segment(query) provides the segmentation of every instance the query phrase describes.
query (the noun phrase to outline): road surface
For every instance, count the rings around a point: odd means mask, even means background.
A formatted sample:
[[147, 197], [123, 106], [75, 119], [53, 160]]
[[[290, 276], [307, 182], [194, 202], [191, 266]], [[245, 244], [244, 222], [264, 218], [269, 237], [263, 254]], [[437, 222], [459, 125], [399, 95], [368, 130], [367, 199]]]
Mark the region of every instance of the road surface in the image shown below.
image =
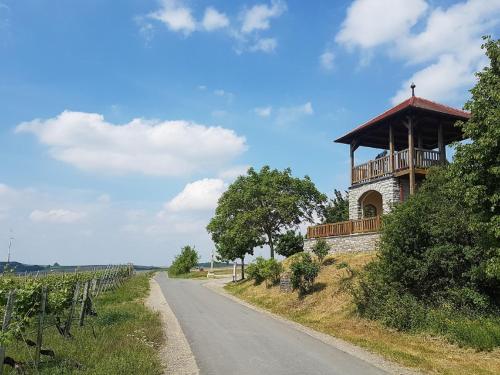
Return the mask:
[[349, 375], [379, 375], [387, 373], [368, 363], [306, 334], [280, 321], [238, 303], [202, 285], [200, 281], [167, 278], [164, 273], [160, 273], [156, 278], [167, 301], [178, 320], [195, 356], [201, 375], [282, 375], [324, 375], [328, 374]]

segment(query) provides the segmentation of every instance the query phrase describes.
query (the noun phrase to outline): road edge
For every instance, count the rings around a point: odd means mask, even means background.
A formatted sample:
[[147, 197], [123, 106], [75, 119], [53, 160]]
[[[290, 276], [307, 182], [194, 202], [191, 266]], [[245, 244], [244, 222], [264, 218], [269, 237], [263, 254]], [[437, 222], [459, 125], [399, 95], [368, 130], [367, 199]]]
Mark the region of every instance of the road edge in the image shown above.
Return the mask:
[[227, 292], [224, 288], [224, 284], [231, 281], [226, 279], [223, 284], [220, 279], [204, 282], [203, 285], [211, 290], [253, 310], [264, 314], [314, 338], [322, 342], [368, 363], [382, 370], [394, 375], [421, 375], [425, 374], [417, 370], [408, 368], [388, 360], [379, 355], [341, 339], [315, 330], [259, 307], [251, 304]]
[[161, 318], [164, 334], [166, 341], [159, 351], [160, 357], [164, 370], [163, 375], [199, 375], [199, 369], [196, 363], [195, 357], [180, 325], [175, 315], [171, 309], [156, 279], [156, 275], [150, 278], [150, 292], [145, 302], [146, 306], [152, 310], [159, 313]]

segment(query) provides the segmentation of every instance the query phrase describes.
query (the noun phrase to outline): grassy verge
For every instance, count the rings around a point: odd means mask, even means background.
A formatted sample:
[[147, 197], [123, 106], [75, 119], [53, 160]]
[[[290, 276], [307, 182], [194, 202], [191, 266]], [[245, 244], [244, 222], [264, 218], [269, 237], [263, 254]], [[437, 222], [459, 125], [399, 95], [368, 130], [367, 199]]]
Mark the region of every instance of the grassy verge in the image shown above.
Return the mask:
[[479, 352], [452, 344], [444, 338], [428, 334], [404, 333], [389, 329], [376, 322], [358, 317], [355, 313], [349, 289], [356, 278], [356, 274], [370, 261], [375, 257], [375, 253], [354, 253], [350, 254], [342, 254], [327, 258], [317, 279], [314, 293], [300, 298], [296, 292], [290, 293], [280, 292], [277, 286], [268, 288], [263, 284], [255, 286], [251, 280], [229, 285], [226, 288], [230, 293], [248, 302], [314, 329], [343, 339], [372, 351], [403, 365], [418, 368], [432, 374], [476, 374], [487, 375], [500, 374], [500, 348], [487, 352]]
[[[73, 339], [63, 339], [53, 326], [44, 331], [43, 348], [51, 348], [55, 353], [55, 358], [43, 357], [38, 374], [79, 374], [92, 375], [144, 374], [153, 375], [162, 373], [161, 365], [157, 353], [157, 349], [163, 341], [160, 317], [146, 308], [143, 303], [143, 299], [147, 296], [149, 289], [149, 275], [141, 274], [131, 278], [120, 287], [115, 290], [104, 293], [95, 300], [95, 306], [98, 316], [93, 318], [87, 317], [84, 328], [74, 324], [72, 328]], [[16, 342], [7, 348], [7, 355], [24, 362], [31, 362], [34, 351], [27, 348], [22, 342]], [[26, 374], [37, 373], [35, 370], [26, 365]], [[14, 373], [6, 365], [7, 373]], [[29, 333], [28, 338], [34, 339], [34, 335]]]
[[[209, 272], [209, 268], [205, 270], [201, 271], [192, 271], [188, 273], [176, 275], [169, 275], [169, 277], [173, 278], [196, 279], [207, 279], [207, 273]], [[215, 275], [215, 277], [229, 277], [232, 275], [233, 271], [232, 267], [225, 267], [223, 268], [214, 268], [213, 272]], [[239, 276], [239, 271], [237, 273]]]

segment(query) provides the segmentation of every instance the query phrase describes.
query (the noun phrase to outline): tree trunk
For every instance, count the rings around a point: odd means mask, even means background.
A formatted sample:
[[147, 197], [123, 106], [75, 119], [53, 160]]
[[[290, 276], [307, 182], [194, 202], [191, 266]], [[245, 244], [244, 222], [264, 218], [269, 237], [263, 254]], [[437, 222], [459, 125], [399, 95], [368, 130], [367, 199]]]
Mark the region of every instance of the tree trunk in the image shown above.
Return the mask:
[[241, 279], [243, 280], [245, 278], [244, 271], [244, 257], [242, 257], [241, 260]]
[[268, 234], [268, 240], [270, 248], [270, 255], [271, 259], [274, 259], [274, 245], [272, 237], [272, 235]]

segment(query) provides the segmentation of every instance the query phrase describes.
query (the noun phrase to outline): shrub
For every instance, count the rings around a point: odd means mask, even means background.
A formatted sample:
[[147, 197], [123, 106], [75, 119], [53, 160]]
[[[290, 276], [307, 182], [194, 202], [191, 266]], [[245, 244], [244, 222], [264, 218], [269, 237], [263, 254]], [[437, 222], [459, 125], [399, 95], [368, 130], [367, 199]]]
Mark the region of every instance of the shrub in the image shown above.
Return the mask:
[[324, 239], [320, 238], [319, 241], [318, 239], [312, 249], [313, 253], [318, 257], [320, 264], [322, 264], [323, 260], [326, 256], [330, 250], [330, 246], [328, 244]]
[[198, 264], [199, 259], [199, 255], [194, 247], [188, 246], [184, 246], [182, 249], [180, 254], [176, 256], [174, 260], [168, 270], [168, 273], [172, 275], [178, 275], [182, 274], [187, 273], [194, 267]]
[[266, 281], [266, 286], [268, 287], [278, 282], [280, 277], [280, 275], [283, 270], [282, 264], [272, 258], [267, 260], [262, 257], [257, 257], [256, 260], [247, 267], [247, 273], [249, 277], [254, 280], [255, 284], [260, 284], [264, 281]]
[[299, 233], [296, 234], [294, 231], [290, 230], [283, 234], [278, 237], [278, 241], [276, 247], [276, 252], [282, 256], [289, 257], [295, 254], [303, 251], [304, 241], [303, 236]]
[[302, 253], [298, 258], [293, 261], [290, 267], [291, 273], [291, 282], [294, 289], [298, 289], [300, 295], [308, 294], [312, 289], [315, 280], [319, 272], [320, 268], [319, 264], [313, 261], [309, 253]]

